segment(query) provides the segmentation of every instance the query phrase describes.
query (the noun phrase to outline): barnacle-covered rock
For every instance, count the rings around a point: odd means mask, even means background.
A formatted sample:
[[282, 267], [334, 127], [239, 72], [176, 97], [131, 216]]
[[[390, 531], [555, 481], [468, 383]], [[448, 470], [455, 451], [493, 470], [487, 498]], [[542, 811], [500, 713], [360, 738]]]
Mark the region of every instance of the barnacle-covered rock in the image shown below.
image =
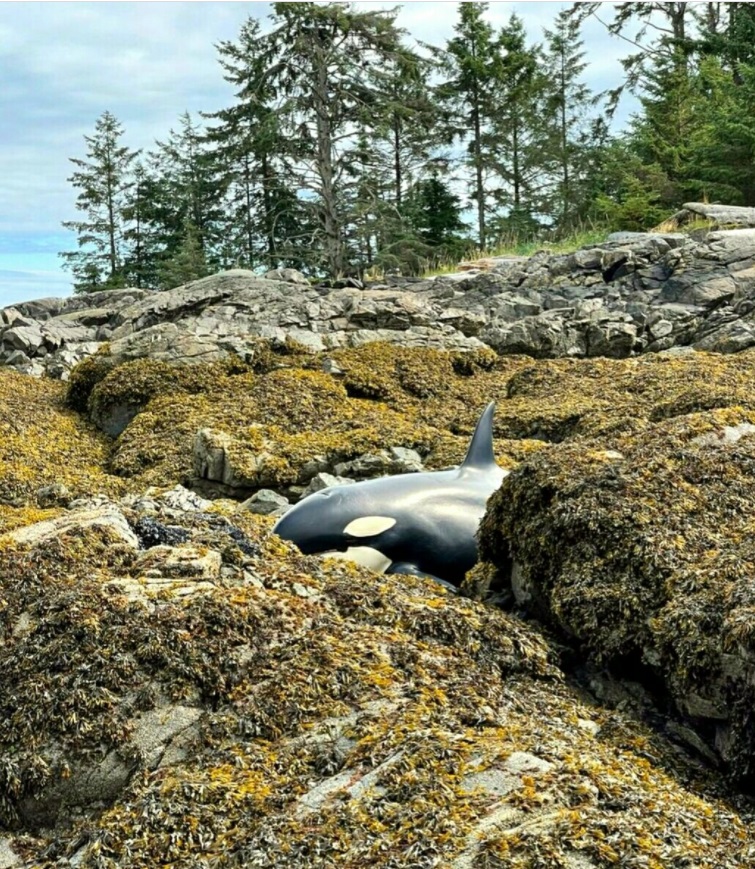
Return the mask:
[[558, 445], [518, 466], [494, 497], [480, 531], [481, 558], [501, 567], [519, 601], [551, 622], [599, 663], [611, 665], [625, 676], [654, 685], [664, 701], [669, 695], [678, 711], [726, 762], [734, 775], [746, 782], [755, 775], [755, 730], [751, 712], [755, 699], [755, 654], [753, 518], [755, 503], [755, 410], [736, 406], [664, 418], [637, 431], [611, 436], [609, 450], [603, 441], [588, 439]]

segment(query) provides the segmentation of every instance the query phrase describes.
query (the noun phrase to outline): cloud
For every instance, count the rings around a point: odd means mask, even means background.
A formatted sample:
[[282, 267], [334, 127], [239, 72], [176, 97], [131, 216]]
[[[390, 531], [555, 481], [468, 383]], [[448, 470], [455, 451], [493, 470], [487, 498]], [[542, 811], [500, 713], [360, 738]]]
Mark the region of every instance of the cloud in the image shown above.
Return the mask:
[[0, 95], [0, 113], [6, 120], [1, 150], [4, 172], [0, 179], [0, 197], [5, 205], [0, 220], [0, 231], [46, 229], [55, 221], [72, 217], [73, 193], [66, 180], [72, 170], [67, 158], [85, 154], [84, 135], [91, 135], [96, 119], [107, 109], [120, 120], [126, 131], [124, 142], [134, 148], [152, 148], [155, 139], [165, 135], [183, 111], [216, 110], [232, 100], [232, 90], [222, 77], [214, 42], [236, 38], [242, 22], [250, 15], [266, 15], [270, 6], [265, 3], [22, 3], [0, 4], [0, 62], [6, 72]]

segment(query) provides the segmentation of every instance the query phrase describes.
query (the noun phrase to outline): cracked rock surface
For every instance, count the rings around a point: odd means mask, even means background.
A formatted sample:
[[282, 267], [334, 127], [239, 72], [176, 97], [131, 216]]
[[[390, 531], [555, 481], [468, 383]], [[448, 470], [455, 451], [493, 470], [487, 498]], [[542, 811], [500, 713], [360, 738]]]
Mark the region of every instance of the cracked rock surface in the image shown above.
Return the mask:
[[646, 352], [687, 346], [720, 352], [735, 352], [755, 344], [755, 228], [709, 231], [700, 240], [681, 233], [615, 233], [603, 242], [568, 254], [537, 253], [529, 258], [506, 257], [487, 261], [488, 270], [425, 279], [390, 278], [386, 283], [340, 287], [313, 286], [292, 270], [278, 270], [261, 277], [250, 271], [230, 270], [161, 293], [134, 288], [16, 304], [0, 311], [0, 362], [27, 373], [66, 379], [73, 365], [100, 350], [116, 362], [144, 358], [195, 365], [235, 356], [249, 360], [257, 354], [260, 340], [300, 345], [313, 352], [360, 346], [376, 340], [411, 347], [469, 351], [489, 347], [503, 354], [522, 353], [538, 358], [603, 356], [623, 358]]

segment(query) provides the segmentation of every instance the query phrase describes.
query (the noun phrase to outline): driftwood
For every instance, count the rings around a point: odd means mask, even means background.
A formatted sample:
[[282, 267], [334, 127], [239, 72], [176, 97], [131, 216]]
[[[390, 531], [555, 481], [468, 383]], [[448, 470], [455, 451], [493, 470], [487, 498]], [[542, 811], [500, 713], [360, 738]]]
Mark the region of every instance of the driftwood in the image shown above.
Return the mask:
[[657, 227], [653, 231], [667, 232], [676, 230], [701, 219], [709, 221], [712, 229], [742, 227], [755, 227], [755, 208], [726, 205], [692, 202], [683, 204], [682, 209]]

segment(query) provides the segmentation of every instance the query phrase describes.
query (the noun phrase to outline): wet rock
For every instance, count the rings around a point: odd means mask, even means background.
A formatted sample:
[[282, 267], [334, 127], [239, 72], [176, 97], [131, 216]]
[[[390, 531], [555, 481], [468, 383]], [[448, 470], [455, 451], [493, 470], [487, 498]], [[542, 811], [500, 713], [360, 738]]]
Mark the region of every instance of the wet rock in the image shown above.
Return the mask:
[[327, 488], [335, 486], [347, 485], [355, 482], [356, 480], [342, 476], [321, 472], [313, 477], [303, 491], [301, 497], [306, 497]]
[[392, 447], [387, 450], [372, 454], [365, 454], [347, 462], [337, 463], [334, 469], [337, 476], [358, 480], [386, 475], [408, 473], [422, 470], [423, 466], [421, 457], [415, 450], [399, 447]]
[[[119, 543], [135, 549], [139, 547], [139, 540], [131, 529], [125, 517], [115, 505], [109, 503], [95, 505], [84, 505], [53, 519], [28, 525], [0, 536], [0, 540], [33, 547], [65, 535], [82, 533], [91, 530], [104, 535], [113, 543]], [[71, 507], [75, 507], [77, 502], [71, 502]]]
[[[151, 548], [140, 556], [135, 563], [135, 572], [148, 578], [154, 588], [154, 579], [203, 580], [213, 582], [218, 579], [222, 562], [220, 553], [213, 550], [204, 550], [188, 544], [181, 544], [174, 546], [160, 544]], [[166, 587], [171, 583], [165, 583]]]
[[[178, 394], [170, 376], [114, 446], [63, 405], [62, 385], [1, 372], [0, 445], [14, 456], [0, 482], [21, 506], [0, 506], [0, 522], [32, 525], [39, 517], [34, 494], [69, 467], [97, 461], [98, 472], [84, 484], [65, 478], [82, 510], [119, 510], [148, 543], [177, 529], [190, 537], [136, 550], [106, 532], [73, 531], [28, 550], [4, 536], [0, 548], [0, 755], [16, 787], [3, 789], [2, 824], [15, 826], [24, 866], [100, 865], [103, 859], [146, 867], [204, 861], [310, 869], [325, 859], [343, 865], [423, 863], [468, 869], [489, 861], [595, 869], [609, 863], [682, 865], [690, 856], [717, 869], [741, 869], [753, 861], [755, 833], [746, 801], [705, 757], [744, 769], [752, 665], [748, 590], [753, 414], [750, 355], [662, 354], [626, 359], [497, 359], [491, 352], [467, 357], [383, 346], [333, 353], [345, 375], [337, 382], [302, 353], [283, 358], [288, 367], [258, 372], [192, 371], [200, 391]], [[526, 606], [550, 617], [550, 629], [501, 609], [443, 591], [421, 577], [384, 576], [334, 560], [307, 557], [269, 533], [271, 522], [223, 499], [211, 506], [186, 489], [164, 490], [190, 475], [196, 431], [228, 432], [225, 462], [246, 470], [245, 457], [270, 449], [281, 489], [348, 456], [385, 454], [391, 460], [445, 467], [460, 461], [479, 407], [497, 396], [496, 455], [522, 479], [505, 496], [518, 523], [516, 571], [533, 594]], [[575, 688], [557, 664], [599, 657], [622, 673]], [[680, 701], [672, 715], [642, 721], [656, 692]], [[474, 569], [501, 600], [491, 562]], [[601, 306], [585, 307], [584, 325], [604, 322]], [[535, 430], [552, 439], [550, 445], [525, 439]], [[569, 646], [557, 631], [570, 626]]]
[[179, 484], [167, 491], [154, 495], [158, 503], [171, 510], [182, 512], [206, 512], [212, 505], [212, 501], [201, 497], [196, 493]]
[[210, 429], [201, 429], [196, 434], [193, 445], [193, 462], [195, 472], [198, 478], [221, 483], [231, 489], [243, 490], [257, 487], [266, 483], [265, 467], [271, 456], [265, 452], [254, 455], [245, 455], [244, 470], [240, 469], [234, 459], [235, 439], [225, 433]]
[[35, 495], [38, 506], [42, 508], [47, 508], [57, 506], [65, 506], [71, 501], [71, 495], [69, 490], [63, 483], [55, 483], [39, 488]]
[[139, 540], [142, 547], [146, 549], [162, 545], [175, 546], [188, 540], [190, 535], [186, 529], [176, 526], [166, 525], [151, 516], [143, 516], [134, 524], [133, 529]]
[[727, 764], [732, 774], [747, 781], [755, 769], [755, 741], [744, 711], [755, 701], [748, 686], [755, 683], [755, 642], [749, 618], [750, 595], [748, 526], [755, 464], [755, 417], [730, 398], [722, 409], [699, 412], [702, 395], [696, 401], [689, 395], [671, 417], [640, 427], [637, 432], [612, 438], [616, 460], [594, 442], [561, 444], [524, 463], [508, 477], [491, 501], [480, 531], [480, 558], [497, 566], [507, 579], [519, 604], [554, 625], [569, 642], [577, 643], [589, 660], [614, 666], [624, 679], [634, 679], [662, 698], [671, 697], [680, 718]]

